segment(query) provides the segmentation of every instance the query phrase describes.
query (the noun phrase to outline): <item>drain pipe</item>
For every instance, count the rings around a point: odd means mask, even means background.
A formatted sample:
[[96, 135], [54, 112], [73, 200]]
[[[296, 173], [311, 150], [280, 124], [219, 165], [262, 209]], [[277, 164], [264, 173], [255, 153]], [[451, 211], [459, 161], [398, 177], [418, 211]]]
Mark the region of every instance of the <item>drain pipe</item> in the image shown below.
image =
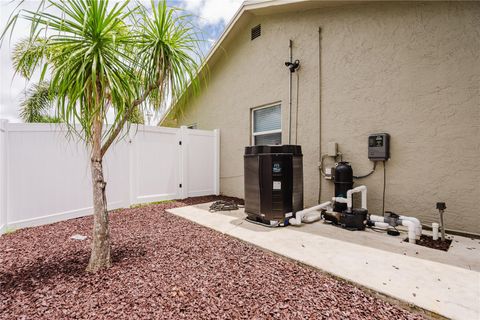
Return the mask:
[[331, 205], [331, 201], [328, 201], [316, 206], [315, 206], [299, 211], [295, 212], [295, 217], [289, 219], [289, 224], [294, 225], [296, 226], [301, 225], [302, 222], [312, 222], [320, 219], [320, 213], [316, 211], [329, 208]]
[[[289, 132], [288, 143], [291, 144], [291, 132], [292, 126], [291, 128], [292, 116], [292, 72], [289, 72], [289, 125]], [[289, 40], [289, 61], [291, 65], [293, 63], [292, 50], [293, 43], [292, 40]]]
[[434, 241], [438, 240], [439, 230], [439, 224], [437, 223], [432, 223], [432, 237]]

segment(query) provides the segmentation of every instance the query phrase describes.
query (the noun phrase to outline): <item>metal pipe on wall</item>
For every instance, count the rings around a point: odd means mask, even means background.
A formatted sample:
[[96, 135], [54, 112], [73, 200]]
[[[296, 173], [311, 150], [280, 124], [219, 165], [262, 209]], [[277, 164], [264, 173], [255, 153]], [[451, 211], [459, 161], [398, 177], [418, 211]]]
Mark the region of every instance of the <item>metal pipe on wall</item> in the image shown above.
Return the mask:
[[[291, 128], [292, 116], [292, 72], [289, 71], [289, 121], [288, 127], [289, 126], [288, 132], [289, 130], [288, 144], [291, 144], [291, 132], [292, 126]], [[292, 51], [293, 41], [291, 40], [289, 40], [289, 62], [292, 63], [293, 63]]]
[[319, 99], [318, 106], [319, 117], [318, 126], [319, 133], [318, 136], [319, 141], [318, 148], [319, 155], [318, 162], [319, 172], [318, 177], [319, 181], [318, 186], [318, 203], [321, 203], [322, 179], [321, 169], [322, 151], [321, 145], [322, 143], [321, 127], [322, 128], [321, 122], [322, 118], [322, 102], [321, 104], [322, 96], [322, 92], [321, 87], [322, 89], [321, 74], [322, 69], [321, 66], [321, 48], [322, 30], [320, 26], [318, 29], [318, 88], [318, 94], [319, 92], [318, 99]]

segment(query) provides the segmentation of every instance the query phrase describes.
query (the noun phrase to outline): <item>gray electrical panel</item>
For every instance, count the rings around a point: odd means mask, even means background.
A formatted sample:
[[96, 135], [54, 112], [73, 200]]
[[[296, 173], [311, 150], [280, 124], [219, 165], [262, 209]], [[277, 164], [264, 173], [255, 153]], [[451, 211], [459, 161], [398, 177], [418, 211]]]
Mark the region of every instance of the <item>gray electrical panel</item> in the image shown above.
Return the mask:
[[368, 156], [369, 160], [378, 161], [378, 160], [383, 161], [390, 159], [389, 144], [390, 137], [388, 133], [378, 133], [369, 135], [368, 140]]

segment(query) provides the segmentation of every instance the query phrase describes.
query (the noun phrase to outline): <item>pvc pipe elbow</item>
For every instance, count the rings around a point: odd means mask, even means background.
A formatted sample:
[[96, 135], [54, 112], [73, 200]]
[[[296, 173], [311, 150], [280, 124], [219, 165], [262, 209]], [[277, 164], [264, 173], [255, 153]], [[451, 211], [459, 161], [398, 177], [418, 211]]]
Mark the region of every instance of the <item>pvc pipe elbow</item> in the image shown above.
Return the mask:
[[421, 223], [418, 218], [413, 217], [403, 216], [398, 217], [403, 220], [406, 220], [411, 221], [415, 224], [416, 228], [415, 233], [416, 231], [416, 239], [420, 239], [420, 237], [422, 233], [422, 227]]
[[353, 206], [352, 194], [360, 192], [361, 194], [361, 207], [365, 209], [367, 209], [367, 187], [363, 185], [354, 188], [347, 191], [347, 206], [350, 210]]
[[297, 226], [301, 224], [302, 223], [300, 223], [295, 219], [297, 218], [290, 218], [289, 220], [289, 224], [292, 225]]

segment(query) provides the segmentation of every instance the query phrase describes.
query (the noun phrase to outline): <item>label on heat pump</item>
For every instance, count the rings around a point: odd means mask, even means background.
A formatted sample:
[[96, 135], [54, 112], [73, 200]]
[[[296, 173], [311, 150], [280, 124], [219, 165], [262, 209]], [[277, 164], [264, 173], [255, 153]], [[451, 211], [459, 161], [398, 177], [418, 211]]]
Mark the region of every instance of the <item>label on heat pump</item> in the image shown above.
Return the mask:
[[273, 190], [281, 190], [281, 181], [273, 181]]

